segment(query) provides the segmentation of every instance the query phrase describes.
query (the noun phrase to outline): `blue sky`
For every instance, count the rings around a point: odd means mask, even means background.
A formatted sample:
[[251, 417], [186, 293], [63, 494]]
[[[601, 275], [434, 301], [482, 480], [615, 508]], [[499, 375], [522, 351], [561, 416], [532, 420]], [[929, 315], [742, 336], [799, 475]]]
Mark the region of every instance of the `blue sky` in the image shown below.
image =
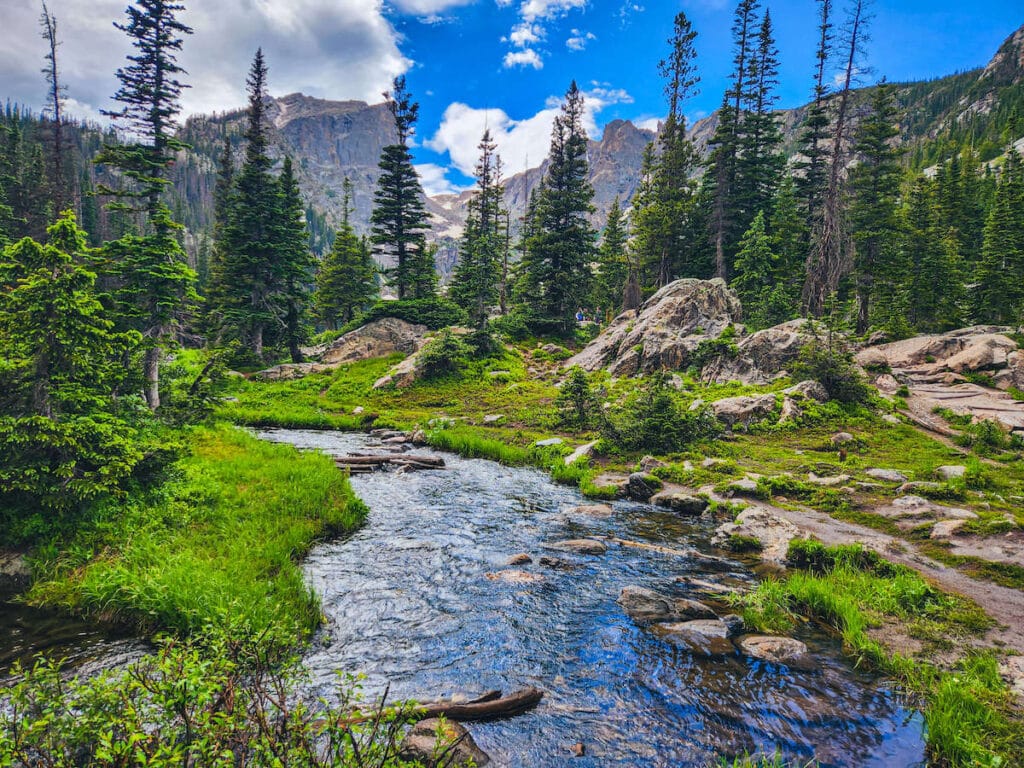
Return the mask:
[[[665, 111], [656, 65], [665, 53], [675, 13], [685, 10], [696, 29], [701, 92], [686, 108], [693, 120], [717, 108], [731, 65], [730, 26], [735, 0], [222, 0], [186, 0], [185, 21], [195, 28], [181, 56], [192, 86], [182, 97], [185, 115], [243, 107], [245, 74], [256, 46], [263, 46], [270, 67], [270, 92], [278, 96], [297, 91], [324, 98], [378, 101], [394, 75], [405, 73], [422, 110], [415, 154], [428, 192], [450, 191], [467, 185], [483, 126], [493, 129], [510, 172], [537, 165], [544, 158], [557, 101], [574, 78], [588, 95], [588, 129], [597, 136], [605, 123], [616, 118], [653, 122]], [[875, 0], [867, 62], [874, 70], [866, 79], [910, 80], [935, 77], [985, 64], [1005, 38], [1024, 22], [1023, 0], [929, 0]], [[63, 39], [60, 55], [72, 113], [96, 118], [116, 88], [114, 73], [128, 51], [127, 40], [111, 24], [122, 17], [127, 0], [48, 0]], [[39, 0], [2, 0], [6, 41], [0, 48], [0, 96], [39, 109], [46, 90], [39, 71], [45, 50], [38, 33]], [[813, 0], [761, 0], [773, 14], [782, 64], [779, 106], [795, 106], [807, 100], [815, 42], [816, 6]], [[846, 0], [834, 0], [841, 14]]]

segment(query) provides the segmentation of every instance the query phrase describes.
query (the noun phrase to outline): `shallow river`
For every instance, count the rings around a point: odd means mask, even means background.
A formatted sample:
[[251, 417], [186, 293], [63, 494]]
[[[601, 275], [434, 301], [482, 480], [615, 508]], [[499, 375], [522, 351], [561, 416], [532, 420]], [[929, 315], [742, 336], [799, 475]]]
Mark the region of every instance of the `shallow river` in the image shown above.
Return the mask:
[[[330, 694], [337, 670], [364, 672], [366, 693], [379, 693], [390, 683], [392, 697], [431, 700], [456, 693], [475, 694], [497, 687], [506, 692], [533, 684], [546, 692], [538, 709], [509, 720], [470, 725], [474, 738], [498, 766], [703, 766], [722, 754], [777, 749], [790, 758], [818, 758], [823, 766], [898, 767], [923, 765], [922, 717], [885, 683], [851, 668], [835, 639], [809, 626], [796, 634], [813, 649], [809, 663], [789, 666], [746, 658], [732, 646], [698, 647], [635, 624], [615, 602], [623, 586], [636, 584], [679, 596], [707, 600], [678, 578], [684, 576], [741, 587], [757, 580], [741, 561], [709, 559], [712, 522], [687, 520], [640, 504], [616, 503], [613, 517], [602, 519], [569, 514], [583, 500], [575, 490], [553, 484], [542, 472], [445, 455], [446, 470], [356, 475], [351, 484], [372, 511], [367, 524], [352, 536], [317, 547], [308, 558], [305, 571], [323, 600], [328, 625], [305, 659], [318, 693]], [[367, 435], [273, 429], [260, 436], [335, 455], [381, 449]], [[610, 544], [606, 555], [586, 556], [546, 551], [543, 543], [585, 536], [605, 536], [698, 551], [690, 557]], [[521, 584], [493, 578], [512, 554], [529, 552], [535, 563], [516, 568], [540, 575], [543, 580]], [[572, 566], [565, 570], [541, 566], [536, 561], [547, 553]], [[569, 747], [582, 741], [586, 756], [574, 759]]]

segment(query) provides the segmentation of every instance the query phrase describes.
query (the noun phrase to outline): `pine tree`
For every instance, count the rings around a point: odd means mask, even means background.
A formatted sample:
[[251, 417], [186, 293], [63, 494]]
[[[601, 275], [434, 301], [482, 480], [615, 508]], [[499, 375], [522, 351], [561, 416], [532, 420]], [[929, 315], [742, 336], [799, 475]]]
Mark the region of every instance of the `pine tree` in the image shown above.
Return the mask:
[[736, 162], [736, 172], [733, 184], [738, 229], [745, 232], [758, 212], [769, 211], [786, 163], [781, 152], [782, 137], [773, 108], [776, 98], [779, 65], [770, 13], [766, 11], [757, 32], [756, 45], [749, 57], [748, 72], [748, 96], [745, 110], [741, 117], [738, 136], [739, 152]]
[[618, 196], [616, 196], [609, 211], [598, 255], [598, 268], [595, 277], [592, 301], [600, 316], [603, 309], [604, 320], [610, 320], [621, 312], [624, 301], [624, 293], [629, 275], [629, 265], [626, 251], [628, 235]]
[[526, 290], [522, 298], [532, 312], [532, 322], [536, 329], [553, 331], [568, 336], [574, 327], [574, 314], [588, 296], [591, 278], [590, 264], [593, 259], [595, 235], [586, 218], [593, 210], [593, 190], [587, 179], [587, 139], [582, 126], [583, 96], [573, 80], [559, 115], [555, 118], [546, 174], [536, 200], [531, 227], [533, 232], [527, 241], [523, 267]]
[[394, 286], [399, 299], [417, 299], [435, 296], [437, 279], [431, 252], [426, 245], [425, 234], [429, 227], [424, 205], [424, 194], [414, 167], [408, 143], [415, 130], [419, 106], [407, 91], [404, 75], [395, 79], [387, 102], [395, 124], [399, 143], [383, 147], [379, 165], [381, 172], [374, 198], [374, 205], [371, 217], [374, 252], [380, 261], [392, 260], [395, 265], [384, 272]]
[[54, 213], [58, 213], [64, 210], [72, 198], [70, 187], [71, 181], [67, 173], [67, 150], [64, 132], [64, 112], [65, 88], [60, 81], [57, 54], [60, 43], [57, 32], [57, 21], [43, 1], [40, 22], [42, 29], [42, 36], [47, 45], [45, 74], [48, 86], [47, 97], [49, 116], [50, 144], [49, 193]]
[[829, 62], [832, 56], [834, 38], [831, 0], [817, 0], [819, 8], [818, 42], [815, 57], [814, 85], [812, 90], [813, 100], [807, 112], [800, 141], [800, 153], [804, 159], [795, 166], [799, 170], [798, 188], [808, 222], [814, 222], [818, 218], [825, 191], [827, 172], [825, 149], [823, 143], [828, 138], [829, 120], [826, 103], [830, 90], [827, 78]]
[[785, 176], [776, 193], [769, 221], [772, 241], [772, 250], [778, 257], [770, 321], [774, 324], [791, 319], [797, 315], [803, 280], [803, 272], [806, 256], [808, 226], [798, 201], [796, 185], [792, 176]]
[[771, 251], [771, 240], [766, 230], [765, 215], [760, 211], [741, 240], [736, 257], [735, 268], [736, 273], [730, 284], [743, 304], [745, 320], [755, 327], [763, 327], [769, 324], [770, 303], [776, 282], [778, 256]]
[[346, 179], [343, 203], [343, 221], [337, 232], [331, 249], [325, 258], [316, 279], [315, 307], [318, 318], [334, 330], [352, 320], [375, 299], [378, 293], [377, 270], [365, 238], [359, 238], [350, 222], [351, 183]]
[[634, 199], [631, 223], [634, 234], [633, 250], [638, 281], [647, 292], [652, 292], [681, 276], [698, 276], [702, 271], [694, 236], [695, 184], [692, 179], [700, 164], [699, 156], [687, 133], [683, 104], [694, 94], [699, 79], [696, 73], [694, 41], [696, 34], [685, 14], [681, 12], [675, 16], [673, 37], [669, 40], [670, 52], [668, 58], [659, 62], [659, 71], [666, 80], [665, 90], [669, 111], [656, 147], [652, 144], [645, 149], [640, 185]]
[[841, 280], [848, 272], [850, 251], [848, 234], [845, 230], [845, 172], [848, 156], [847, 130], [850, 117], [851, 97], [853, 82], [859, 70], [858, 64], [867, 36], [868, 13], [866, 8], [871, 0], [852, 0], [844, 32], [845, 66], [843, 72], [843, 85], [838, 98], [830, 146], [827, 157], [828, 173], [819, 216], [812, 220], [811, 242], [807, 262], [807, 275], [803, 292], [803, 304], [806, 310], [818, 317], [824, 312], [828, 300], [838, 288]]
[[978, 315], [988, 322], [1018, 324], [1024, 317], [1024, 214], [1024, 162], [1016, 151], [1011, 151], [1007, 155], [1001, 171], [993, 204], [985, 223], [980, 275]]
[[137, 53], [128, 56], [129, 64], [116, 72], [121, 86], [113, 98], [123, 106], [117, 111], [105, 112], [140, 139], [135, 143], [106, 145], [96, 161], [114, 166], [135, 186], [132, 190], [100, 190], [122, 198], [141, 200], [151, 233], [142, 238], [129, 236], [109, 246], [113, 276], [119, 281], [118, 302], [130, 325], [140, 331], [145, 341], [143, 362], [146, 402], [154, 410], [160, 406], [159, 368], [164, 347], [174, 342], [176, 326], [196, 301], [194, 274], [175, 234], [181, 229], [161, 197], [169, 184], [168, 169], [177, 151], [187, 146], [175, 138], [175, 120], [180, 111], [179, 96], [186, 86], [176, 78], [185, 71], [175, 61], [185, 36], [193, 31], [175, 17], [185, 6], [165, 0], [137, 0], [126, 9], [128, 23], [114, 25], [128, 35]]
[[220, 301], [216, 311], [222, 317], [226, 335], [243, 343], [258, 362], [264, 358], [265, 335], [279, 320], [278, 297], [283, 288], [283, 274], [279, 251], [280, 186], [271, 173], [272, 162], [269, 156], [265, 110], [267, 69], [261, 48], [256, 52], [247, 80], [249, 98], [245, 158], [234, 184], [234, 190], [218, 247], [222, 261], [221, 283], [214, 289]]
[[866, 332], [870, 321], [870, 304], [875, 294], [875, 281], [878, 276], [886, 283], [894, 277], [894, 252], [899, 232], [897, 211], [900, 179], [899, 153], [890, 142], [900, 133], [896, 123], [897, 111], [891, 87], [883, 81], [874, 89], [870, 114], [862, 120], [856, 133], [854, 150], [860, 160], [851, 172], [849, 181], [851, 200], [849, 215], [850, 232], [855, 244], [854, 268], [858, 306], [856, 330], [860, 335]]
[[477, 190], [469, 202], [466, 228], [459, 246], [459, 261], [449, 288], [449, 297], [465, 310], [474, 326], [481, 329], [486, 323], [490, 309], [499, 298], [500, 273], [506, 237], [502, 229], [505, 220], [502, 208], [503, 186], [501, 182], [501, 163], [489, 130], [485, 130], [479, 146], [481, 154], [475, 170]]
[[760, 5], [759, 0], [740, 0], [735, 11], [732, 29], [734, 49], [734, 67], [731, 86], [725, 91], [716, 129], [711, 141], [712, 150], [704, 185], [710, 190], [711, 208], [709, 220], [711, 228], [710, 235], [714, 251], [715, 275], [727, 280], [736, 238], [743, 229], [736, 229], [741, 219], [734, 189], [739, 154], [741, 150], [741, 126], [744, 108], [751, 98], [750, 65], [755, 25], [755, 15]]
[[941, 229], [935, 197], [934, 182], [922, 176], [915, 180], [908, 195], [903, 216], [902, 260], [906, 274], [904, 285], [907, 320], [912, 328], [919, 332], [934, 332], [956, 327], [960, 319], [960, 285], [956, 260], [955, 242]]
[[277, 244], [277, 268], [281, 275], [281, 294], [277, 301], [282, 306], [284, 339], [293, 363], [301, 363], [304, 359], [300, 347], [308, 335], [308, 323], [307, 316], [310, 288], [313, 277], [313, 257], [309, 247], [309, 234], [306, 227], [305, 208], [294, 172], [291, 158], [286, 156], [279, 180], [279, 218], [277, 222], [279, 229], [275, 237]]

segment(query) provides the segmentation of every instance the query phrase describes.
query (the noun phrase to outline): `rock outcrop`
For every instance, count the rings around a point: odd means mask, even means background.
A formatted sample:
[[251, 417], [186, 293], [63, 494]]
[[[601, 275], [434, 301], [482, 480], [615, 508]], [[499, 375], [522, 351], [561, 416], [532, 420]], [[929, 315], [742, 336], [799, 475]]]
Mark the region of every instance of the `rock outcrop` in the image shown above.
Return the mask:
[[681, 370], [688, 366], [701, 341], [717, 338], [726, 328], [740, 321], [742, 310], [738, 299], [722, 280], [682, 279], [665, 286], [644, 303], [637, 312], [624, 312], [596, 339], [582, 351], [567, 361], [567, 368], [576, 365], [591, 371], [607, 368], [614, 376], [632, 376], [662, 370]]
[[259, 372], [255, 376], [267, 380], [287, 380], [334, 369], [342, 365], [368, 359], [383, 357], [397, 353], [412, 355], [419, 350], [428, 331], [427, 326], [409, 323], [398, 318], [382, 318], [347, 333], [332, 342], [303, 350], [311, 361], [305, 363], [280, 365]]
[[637, 586], [626, 586], [621, 591], [617, 601], [631, 618], [638, 623], [665, 622], [680, 622], [697, 619], [715, 619], [716, 615], [711, 609], [699, 602], [683, 598], [675, 598], [664, 595], [648, 588]]
[[1009, 355], [1017, 349], [1017, 344], [1005, 335], [1014, 329], [1001, 326], [974, 326], [941, 334], [925, 335], [869, 347], [860, 351], [855, 357], [855, 362], [867, 369], [908, 369], [926, 366], [931, 374], [949, 370], [956, 373], [1006, 367]]
[[408, 761], [414, 761], [430, 768], [455, 768], [471, 763], [481, 767], [490, 764], [490, 757], [478, 747], [465, 727], [457, 722], [432, 718], [417, 722], [405, 737], [401, 744], [399, 757]]
[[796, 538], [806, 538], [807, 534], [792, 523], [761, 507], [750, 507], [739, 514], [734, 522], [726, 523], [718, 527], [711, 542], [717, 546], [728, 546], [731, 536], [740, 536], [755, 539], [761, 544], [760, 556], [765, 560], [781, 564], [785, 562], [790, 542]]
[[802, 347], [812, 340], [814, 335], [814, 326], [809, 320], [800, 318], [756, 332], [739, 341], [736, 355], [723, 355], [709, 363], [702, 371], [702, 378], [705, 382], [722, 383], [730, 381], [739, 381], [746, 384], [767, 384], [787, 374], [788, 367], [797, 359]]

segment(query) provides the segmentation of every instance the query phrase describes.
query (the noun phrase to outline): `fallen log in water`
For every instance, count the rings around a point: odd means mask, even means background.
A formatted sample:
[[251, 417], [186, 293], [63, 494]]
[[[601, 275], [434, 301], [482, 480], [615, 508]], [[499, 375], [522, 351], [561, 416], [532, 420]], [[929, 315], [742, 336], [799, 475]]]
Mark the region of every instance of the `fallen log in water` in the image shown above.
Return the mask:
[[500, 691], [491, 691], [473, 700], [459, 703], [441, 701], [417, 706], [415, 710], [417, 716], [428, 718], [443, 716], [450, 720], [461, 721], [474, 721], [494, 719], [513, 716], [531, 709], [541, 701], [544, 692], [531, 686], [502, 697]]
[[445, 467], [445, 461], [440, 457], [405, 454], [367, 455], [361, 454], [348, 456], [334, 456], [335, 465], [342, 469], [346, 469], [355, 474], [369, 472], [383, 469], [388, 466], [417, 470], [428, 470], [441, 469]]
[[540, 689], [529, 686], [502, 698], [500, 690], [493, 690], [466, 702], [438, 701], [424, 704], [406, 705], [399, 707], [384, 707], [372, 712], [364, 712], [343, 714], [336, 720], [320, 720], [316, 723], [322, 726], [328, 724], [343, 727], [389, 717], [397, 717], [406, 721], [421, 720], [443, 716], [452, 721], [478, 721], [498, 719], [515, 716], [531, 709], [539, 703], [543, 697], [543, 693]]

